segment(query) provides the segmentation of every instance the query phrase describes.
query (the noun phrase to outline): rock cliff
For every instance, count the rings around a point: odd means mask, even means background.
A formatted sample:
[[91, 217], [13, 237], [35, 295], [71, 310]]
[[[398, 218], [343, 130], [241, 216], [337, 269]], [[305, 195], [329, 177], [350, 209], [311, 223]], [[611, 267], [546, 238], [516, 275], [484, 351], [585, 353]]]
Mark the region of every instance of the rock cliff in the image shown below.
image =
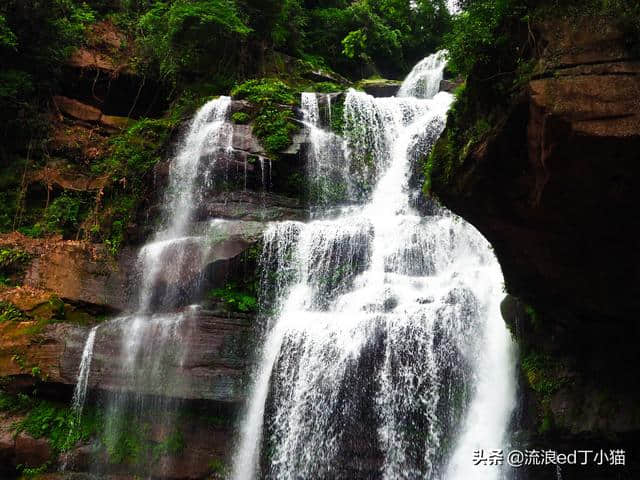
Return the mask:
[[[507, 107], [490, 118], [497, 119], [488, 133], [468, 146], [456, 167], [434, 166], [431, 179], [432, 192], [454, 211], [475, 225], [490, 241], [501, 264], [509, 297], [503, 303], [503, 314], [520, 347], [522, 373], [521, 432], [529, 445], [571, 451], [578, 445], [594, 449], [626, 448], [630, 453], [640, 445], [640, 410], [636, 365], [640, 356], [637, 346], [640, 335], [635, 317], [640, 309], [640, 251], [635, 233], [640, 221], [635, 212], [640, 193], [632, 184], [640, 172], [640, 59], [625, 41], [625, 32], [610, 18], [586, 16], [567, 23], [566, 19], [547, 19], [531, 26], [535, 46], [532, 58], [533, 72]], [[639, 465], [628, 453], [626, 469], [565, 469], [562, 478], [635, 478]], [[469, 78], [466, 91], [481, 91], [483, 79]], [[531, 478], [548, 478], [554, 472], [531, 468]], [[450, 119], [448, 129], [457, 128]]]

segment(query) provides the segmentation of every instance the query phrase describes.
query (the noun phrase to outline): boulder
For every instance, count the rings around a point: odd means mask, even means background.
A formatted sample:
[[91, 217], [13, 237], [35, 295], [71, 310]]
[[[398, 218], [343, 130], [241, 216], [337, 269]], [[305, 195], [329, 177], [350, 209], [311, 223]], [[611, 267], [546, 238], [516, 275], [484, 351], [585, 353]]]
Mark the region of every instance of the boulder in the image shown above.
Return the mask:
[[265, 155], [265, 152], [257, 138], [253, 134], [251, 125], [234, 124], [233, 129], [232, 147], [235, 149], [258, 155]]
[[109, 115], [106, 115], [102, 114], [100, 118], [100, 122], [104, 127], [113, 129], [120, 130], [127, 128], [132, 122], [128, 117]]
[[57, 108], [64, 114], [73, 118], [87, 122], [98, 122], [102, 114], [101, 110], [97, 108], [74, 99], [58, 95], [55, 95], [53, 100]]
[[390, 97], [396, 95], [402, 83], [401, 81], [385, 79], [367, 79], [360, 82], [356, 85], [370, 95], [377, 97]]

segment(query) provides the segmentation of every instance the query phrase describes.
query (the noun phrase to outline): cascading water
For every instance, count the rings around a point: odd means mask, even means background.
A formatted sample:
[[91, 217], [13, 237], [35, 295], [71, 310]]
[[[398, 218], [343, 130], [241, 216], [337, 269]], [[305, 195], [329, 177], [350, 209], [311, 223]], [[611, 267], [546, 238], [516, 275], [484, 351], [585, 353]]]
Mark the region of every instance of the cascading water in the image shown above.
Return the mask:
[[[78, 380], [74, 394], [74, 409], [80, 416], [89, 383], [92, 352], [97, 335], [106, 344], [115, 346], [114, 356], [118, 363], [120, 387], [106, 393], [104, 401], [106, 412], [105, 439], [107, 451], [128, 435], [141, 435], [139, 429], [149, 427], [152, 421], [155, 431], [165, 436], [175, 429], [173, 414], [178, 401], [174, 399], [176, 392], [184, 391], [184, 379], [177, 373], [187, 353], [184, 347], [188, 328], [183, 326], [184, 320], [198, 309], [194, 306], [186, 308], [192, 299], [197, 298], [207, 254], [212, 244], [207, 234], [225, 228], [219, 221], [200, 226], [194, 217], [195, 208], [200, 204], [201, 198], [211, 187], [211, 174], [217, 161], [231, 150], [232, 125], [226, 121], [231, 100], [226, 96], [209, 102], [196, 113], [171, 164], [168, 187], [165, 196], [164, 228], [160, 229], [152, 240], [140, 249], [138, 256], [139, 286], [136, 313], [119, 317], [91, 330], [85, 345]], [[149, 452], [148, 458], [137, 458], [138, 474], [146, 476], [161, 475], [166, 466], [157, 461], [155, 453]]]
[[473, 449], [502, 448], [514, 400], [511, 342], [498, 311], [502, 285], [501, 272], [487, 242], [471, 226], [444, 209], [432, 205], [433, 214], [422, 218], [411, 206], [410, 173], [414, 160], [426, 154], [441, 132], [452, 96], [434, 91], [442, 76], [443, 58], [441, 52], [422, 61], [407, 78], [400, 91], [403, 97], [379, 99], [351, 90], [344, 101], [344, 143], [320, 130], [318, 104], [314, 94], [303, 94], [302, 103], [311, 142], [310, 171], [342, 172], [327, 179], [326, 192], [344, 185], [347, 195], [342, 208], [308, 223], [288, 222], [272, 223], [265, 234], [262, 259], [264, 295], [274, 313], [267, 318], [262, 348], [240, 433], [232, 473], [233, 480], [260, 478], [289, 479], [374, 478], [397, 479], [444, 479], [499, 478], [499, 469], [472, 467]]

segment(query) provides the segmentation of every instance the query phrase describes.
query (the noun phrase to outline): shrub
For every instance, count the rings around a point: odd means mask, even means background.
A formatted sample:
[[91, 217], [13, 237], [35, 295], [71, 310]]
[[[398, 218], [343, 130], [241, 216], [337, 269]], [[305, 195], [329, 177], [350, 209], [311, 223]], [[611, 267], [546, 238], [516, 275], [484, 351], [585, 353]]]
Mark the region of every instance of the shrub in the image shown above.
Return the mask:
[[280, 80], [263, 78], [250, 80], [233, 88], [231, 93], [234, 97], [248, 100], [257, 105], [259, 109], [254, 121], [253, 132], [261, 141], [268, 153], [276, 153], [288, 147], [291, 143], [292, 134], [300, 128], [293, 121], [294, 117], [290, 106], [296, 104], [296, 97], [293, 90]]
[[222, 300], [230, 311], [247, 313], [257, 311], [258, 307], [258, 302], [255, 296], [250, 292], [241, 290], [233, 283], [228, 283], [222, 288], [217, 288], [210, 291], [209, 298]]
[[244, 112], [235, 112], [232, 116], [231, 118], [234, 123], [239, 124], [245, 124], [249, 123], [250, 119], [250, 115]]

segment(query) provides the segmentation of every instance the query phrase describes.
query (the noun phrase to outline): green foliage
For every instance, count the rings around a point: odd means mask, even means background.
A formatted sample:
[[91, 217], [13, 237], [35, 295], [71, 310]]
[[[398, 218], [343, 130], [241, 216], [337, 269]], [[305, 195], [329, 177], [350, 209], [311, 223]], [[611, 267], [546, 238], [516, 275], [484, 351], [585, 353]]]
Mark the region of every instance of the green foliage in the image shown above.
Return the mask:
[[307, 36], [312, 52], [324, 57], [333, 68], [363, 74], [362, 63], [371, 65], [376, 70], [381, 70], [387, 74], [398, 75], [403, 73], [413, 64], [427, 53], [435, 50], [442, 40], [442, 35], [449, 29], [450, 15], [443, 0], [419, 0], [413, 3], [401, 0], [358, 0], [353, 2], [335, 2], [331, 5], [310, 10], [309, 30]]
[[261, 141], [266, 151], [270, 153], [276, 153], [285, 149], [291, 144], [291, 140], [292, 134], [298, 130], [298, 126], [291, 121], [294, 119], [293, 112], [289, 109], [284, 109], [274, 106], [263, 106], [256, 117], [253, 129], [254, 133]]
[[335, 134], [339, 135], [343, 135], [344, 119], [344, 96], [337, 103], [332, 104], [331, 111], [331, 120], [330, 118], [331, 125], [331, 129]]
[[286, 149], [291, 143], [292, 134], [300, 128], [293, 122], [294, 116], [290, 106], [296, 104], [296, 97], [293, 90], [280, 80], [266, 78], [250, 80], [233, 88], [231, 93], [235, 98], [246, 99], [257, 105], [259, 109], [254, 119], [253, 132], [261, 141], [266, 151], [273, 154]]
[[45, 209], [43, 221], [44, 227], [44, 231], [48, 233], [61, 233], [66, 239], [76, 233], [88, 211], [88, 199], [83, 195], [70, 192], [64, 192], [59, 196]]
[[470, 3], [464, 11], [453, 19], [451, 33], [445, 35], [445, 45], [449, 53], [449, 63], [448, 67], [452, 72], [462, 75], [468, 75], [472, 70], [480, 65], [488, 65], [496, 60], [496, 52], [507, 48], [510, 42], [509, 33], [500, 29], [505, 25], [507, 17], [521, 18], [527, 12], [523, 0], [477, 0]]
[[455, 93], [455, 100], [448, 113], [447, 126], [444, 133], [435, 144], [424, 163], [425, 182], [423, 188], [426, 193], [430, 192], [434, 181], [438, 182], [444, 186], [450, 186], [458, 169], [462, 166], [469, 152], [480, 142], [490, 135], [493, 127], [497, 122], [497, 117], [495, 112], [484, 117], [475, 110], [477, 105], [473, 102], [474, 94], [469, 91], [466, 83], [459, 86]]
[[12, 413], [20, 412], [25, 411], [32, 406], [32, 401], [30, 397], [25, 394], [21, 394], [13, 395], [0, 390], [0, 411]]
[[249, 123], [251, 118], [250, 115], [244, 112], [235, 112], [231, 117], [232, 121], [237, 124], [245, 124]]
[[227, 473], [227, 468], [223, 460], [217, 457], [215, 457], [209, 462], [208, 466], [211, 473], [223, 476]]
[[32, 257], [27, 253], [15, 248], [0, 248], [0, 285], [10, 283], [10, 276], [21, 273], [29, 259]]
[[296, 102], [296, 97], [293, 90], [281, 80], [269, 78], [263, 78], [250, 80], [234, 87], [231, 92], [231, 96], [241, 99], [246, 99], [253, 103], [264, 105], [277, 103], [287, 105], [294, 105]]
[[115, 255], [124, 241], [125, 232], [148, 188], [148, 180], [153, 168], [162, 158], [172, 130], [180, 120], [183, 113], [191, 108], [190, 104], [182, 103], [175, 108], [167, 118], [157, 119], [144, 118], [137, 121], [127, 129], [110, 140], [110, 153], [100, 162], [92, 166], [94, 174], [108, 174], [113, 180], [113, 187], [105, 194], [103, 214], [100, 218], [94, 218], [93, 233], [99, 234]]
[[15, 425], [16, 433], [24, 431], [35, 438], [47, 438], [54, 452], [58, 453], [67, 451], [79, 442], [87, 440], [99, 431], [102, 419], [100, 415], [92, 409], [86, 409], [81, 419], [68, 406], [59, 406], [44, 400], [34, 402], [26, 417]]
[[[105, 449], [111, 463], [118, 464], [124, 463], [135, 466], [148, 466], [156, 462], [164, 455], [179, 455], [185, 448], [184, 438], [180, 430], [175, 430], [159, 441], [151, 439], [151, 423], [138, 423], [126, 415], [106, 418], [100, 410], [90, 406], [84, 408], [82, 417], [78, 417], [71, 407], [32, 397], [23, 394], [13, 395], [0, 390], [0, 411], [14, 413], [26, 413], [26, 417], [13, 425], [16, 434], [24, 431], [35, 438], [46, 438], [56, 455], [69, 450], [79, 443], [85, 443], [92, 438], [99, 439], [99, 446]], [[31, 374], [40, 375], [35, 366]]]
[[257, 299], [253, 293], [248, 291], [239, 289], [235, 283], [229, 282], [222, 288], [218, 288], [214, 289], [209, 292], [209, 298], [221, 300], [224, 302], [226, 307], [230, 310], [236, 312], [248, 313], [257, 311], [258, 307], [258, 303]]
[[30, 75], [27, 72], [11, 69], [0, 71], [0, 101], [11, 102], [18, 102], [26, 100], [29, 95], [33, 93], [33, 86]]
[[16, 50], [18, 44], [17, 37], [9, 27], [6, 19], [4, 15], [0, 15], [0, 48]]
[[39, 478], [41, 474], [47, 472], [51, 467], [51, 463], [52, 462], [48, 461], [38, 467], [30, 467], [21, 464], [17, 466], [17, 470], [21, 472], [23, 478]]
[[521, 366], [524, 373], [531, 388], [536, 392], [540, 394], [544, 397], [549, 397], [555, 393], [566, 383], [566, 379], [558, 376], [557, 367], [549, 356], [533, 352], [530, 352], [521, 358]]
[[101, 442], [107, 452], [109, 461], [113, 464], [127, 464], [135, 467], [148, 469], [164, 455], [179, 455], [184, 449], [185, 445], [182, 433], [177, 430], [173, 431], [161, 441], [152, 441], [151, 424], [146, 422], [140, 423], [127, 415], [121, 415], [107, 419], [99, 434]]
[[321, 93], [325, 93], [340, 92], [344, 90], [344, 87], [335, 83], [331, 82], [318, 82], [312, 85], [312, 91]]
[[26, 317], [23, 312], [10, 302], [0, 301], [0, 322], [13, 321], [19, 321], [25, 319]]
[[143, 58], [158, 67], [161, 76], [174, 80], [184, 70], [203, 70], [206, 64], [227, 57], [239, 40], [245, 37], [251, 30], [241, 20], [236, 3], [231, 0], [175, 0], [171, 1], [157, 1], [139, 18], [138, 26], [143, 33], [139, 40]]

